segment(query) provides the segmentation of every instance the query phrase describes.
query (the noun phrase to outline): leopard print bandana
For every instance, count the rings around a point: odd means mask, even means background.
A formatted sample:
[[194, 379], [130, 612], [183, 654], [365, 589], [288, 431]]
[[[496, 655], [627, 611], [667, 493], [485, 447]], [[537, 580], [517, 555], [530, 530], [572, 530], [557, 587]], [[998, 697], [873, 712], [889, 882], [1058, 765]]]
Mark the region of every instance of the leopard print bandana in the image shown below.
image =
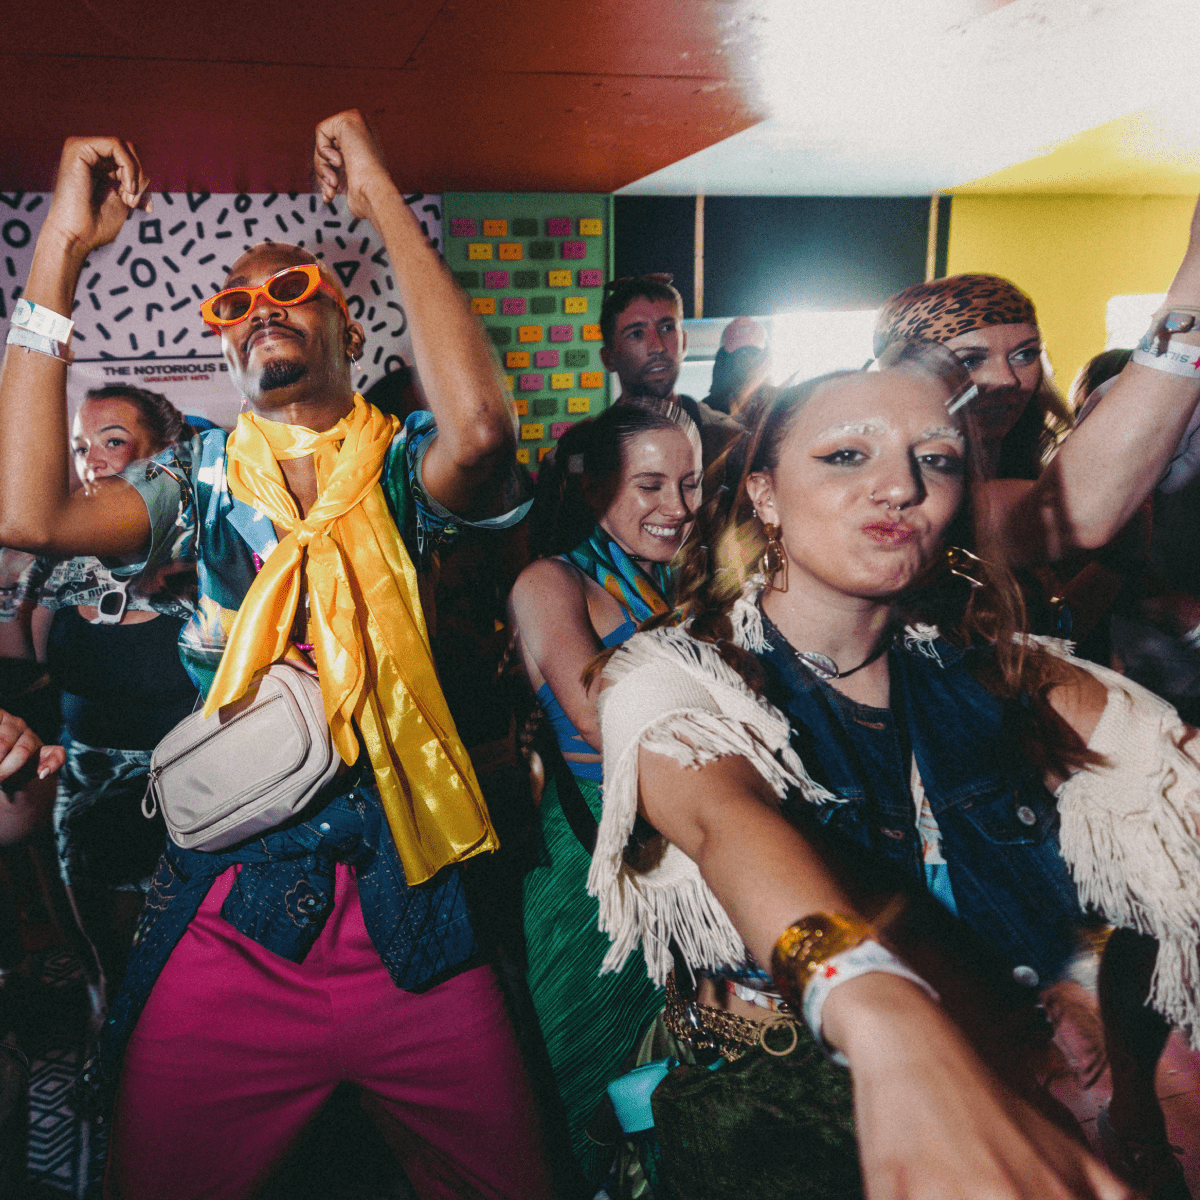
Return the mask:
[[1012, 283], [997, 276], [985, 274], [961, 274], [912, 286], [892, 296], [880, 312], [874, 332], [874, 353], [878, 357], [890, 343], [899, 339], [928, 341], [943, 343], [963, 333], [983, 327], [1010, 324], [1037, 324], [1033, 302]]

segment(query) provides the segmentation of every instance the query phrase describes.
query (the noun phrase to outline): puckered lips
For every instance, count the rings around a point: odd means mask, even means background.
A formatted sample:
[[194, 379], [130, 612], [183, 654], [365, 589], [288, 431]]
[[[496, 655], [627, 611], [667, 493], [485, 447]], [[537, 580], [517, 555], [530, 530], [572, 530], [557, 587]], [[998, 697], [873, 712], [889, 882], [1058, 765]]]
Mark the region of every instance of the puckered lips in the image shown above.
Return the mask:
[[916, 538], [916, 532], [913, 528], [902, 521], [893, 522], [880, 520], [863, 526], [862, 530], [870, 539], [883, 546], [897, 546], [909, 543]]

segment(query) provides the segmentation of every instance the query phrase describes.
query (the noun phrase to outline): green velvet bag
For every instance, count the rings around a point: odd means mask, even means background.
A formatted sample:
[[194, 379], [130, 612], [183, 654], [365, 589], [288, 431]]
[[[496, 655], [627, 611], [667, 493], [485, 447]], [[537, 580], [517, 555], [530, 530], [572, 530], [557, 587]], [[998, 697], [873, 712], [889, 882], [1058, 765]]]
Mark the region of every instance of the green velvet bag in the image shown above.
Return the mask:
[[776, 1057], [757, 1047], [714, 1070], [698, 1065], [679, 1065], [660, 1082], [651, 1099], [661, 1152], [662, 1200], [861, 1200], [863, 1189], [857, 1150], [850, 1073], [829, 1061], [806, 1028], [799, 1026], [797, 1047], [786, 1057]]

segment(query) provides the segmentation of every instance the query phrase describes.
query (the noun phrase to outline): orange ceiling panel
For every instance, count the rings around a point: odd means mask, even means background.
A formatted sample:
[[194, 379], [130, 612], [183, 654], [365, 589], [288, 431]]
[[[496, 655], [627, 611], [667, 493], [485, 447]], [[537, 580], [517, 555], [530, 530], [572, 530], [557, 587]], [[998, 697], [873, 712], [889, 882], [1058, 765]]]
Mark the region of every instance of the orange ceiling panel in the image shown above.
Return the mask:
[[[171, 0], [152, 6], [138, 0], [69, 1], [7, 6], [3, 29], [5, 49], [52, 56], [108, 59], [118, 62], [171, 62], [180, 64], [218, 62], [402, 67], [443, 5], [441, 0], [389, 0], [374, 5], [363, 0], [341, 0], [331, 4], [298, 3], [293, 0], [258, 0], [251, 6], [222, 3], [186, 4]], [[110, 78], [109, 90], [134, 88], [138, 79], [125, 68]], [[103, 105], [107, 95], [95, 97]]]
[[312, 187], [308, 154], [315, 121], [344, 107], [358, 106], [376, 126], [397, 179], [407, 190], [610, 191], [742, 130], [761, 118], [739, 74], [752, 48], [753, 12], [744, 0], [678, 0], [666, 11], [625, 0], [525, 0], [504, 4], [473, 0], [349, 0], [318, 6], [263, 0], [252, 8], [150, 9], [131, 0], [106, 0], [106, 4], [25, 5], [6, 18], [4, 49], [0, 49], [5, 137], [0, 144], [0, 189], [49, 188], [63, 138], [72, 133], [105, 132], [127, 137], [139, 147], [158, 187], [174, 190], [304, 191]]
[[502, 63], [505, 70], [524, 73], [566, 72], [620, 76], [674, 76], [725, 79], [736, 73], [753, 24], [748, 6], [731, 0], [674, 0], [669, 6], [638, 4], [615, 0], [581, 3], [576, 0], [523, 0], [519, 3], [497, 4], [492, 0], [456, 0], [440, 9], [412, 58], [414, 68], [493, 70]]

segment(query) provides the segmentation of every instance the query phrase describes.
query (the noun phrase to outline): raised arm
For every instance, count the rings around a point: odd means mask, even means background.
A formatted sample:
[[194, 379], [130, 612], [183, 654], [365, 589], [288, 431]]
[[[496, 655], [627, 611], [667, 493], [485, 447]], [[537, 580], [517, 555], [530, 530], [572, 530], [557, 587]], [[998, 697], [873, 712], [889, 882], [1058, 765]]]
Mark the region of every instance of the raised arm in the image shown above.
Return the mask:
[[[67, 556], [81, 553], [131, 555], [144, 548], [150, 533], [146, 510], [134, 490], [122, 481], [109, 481], [89, 494], [69, 492], [68, 432], [65, 398], [66, 362], [45, 353], [9, 345], [0, 374], [0, 546]], [[69, 316], [82, 267], [90, 254], [114, 239], [132, 210], [144, 203], [147, 181], [133, 148], [116, 138], [69, 138], [62, 153], [54, 197], [39, 237], [23, 298], [62, 316]]]
[[[996, 1198], [1075, 1197], [1132, 1198], [1132, 1192], [1117, 1181], [1091, 1156], [1008, 1091], [989, 1073], [946, 1014], [915, 985], [897, 976], [871, 972], [832, 988], [822, 1012], [825, 1041], [846, 1054], [852, 1075], [860, 1154], [868, 1200], [983, 1195]], [[639, 753], [640, 809], [655, 828], [692, 858], [756, 959], [769, 964], [775, 941], [793, 921], [819, 912], [853, 914], [853, 906], [813, 848], [778, 812], [771, 791], [747, 760], [727, 756], [696, 770], [681, 766], [672, 759], [643, 749]]]
[[503, 388], [497, 363], [477, 318], [470, 312], [457, 285], [425, 237], [384, 166], [380, 150], [358, 110], [349, 110], [323, 121], [317, 128], [314, 158], [317, 179], [325, 201], [344, 191], [351, 213], [369, 220], [384, 240], [410, 328], [416, 367], [439, 430], [422, 463], [423, 482], [430, 495], [447, 509], [464, 515], [477, 506], [488, 486], [511, 463], [515, 444], [514, 418]]
[[[1110, 542], [1161, 478], [1200, 398], [1200, 371], [1193, 380], [1130, 362], [1084, 424], [1070, 434], [1036, 483], [1011, 480], [981, 484], [976, 497], [977, 518], [1004, 542], [1017, 565], [1051, 561], [1073, 548], [1097, 548]], [[1200, 202], [1194, 212], [1187, 251], [1166, 297], [1165, 308], [1191, 309], [1200, 315]], [[1200, 328], [1172, 337], [1200, 348]]]

